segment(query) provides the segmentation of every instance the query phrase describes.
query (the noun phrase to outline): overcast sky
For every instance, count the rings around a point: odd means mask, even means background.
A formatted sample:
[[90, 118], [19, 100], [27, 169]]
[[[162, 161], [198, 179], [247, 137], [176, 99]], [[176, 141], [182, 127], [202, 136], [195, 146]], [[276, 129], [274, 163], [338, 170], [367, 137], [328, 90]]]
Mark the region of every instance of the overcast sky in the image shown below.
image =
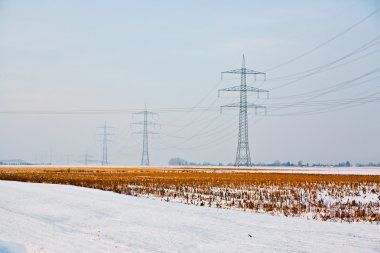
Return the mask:
[[[296, 161], [332, 163], [349, 160], [353, 162], [380, 162], [380, 71], [375, 69], [380, 67], [380, 11], [350, 29], [346, 30], [380, 7], [380, 1], [343, 0], [339, 1], [126, 1], [119, 0], [97, 1], [47, 1], [0, 1], [0, 159], [20, 158], [32, 162], [72, 163], [81, 161], [86, 152], [93, 159], [101, 160], [102, 145], [99, 127], [106, 123], [112, 126], [109, 147], [109, 161], [114, 164], [140, 164], [142, 149], [142, 136], [132, 133], [141, 131], [141, 126], [130, 124], [142, 120], [141, 116], [131, 114], [146, 107], [160, 114], [150, 119], [161, 125], [150, 129], [161, 134], [150, 137], [149, 148], [151, 164], [166, 164], [170, 158], [177, 157], [196, 162], [234, 162], [237, 146], [238, 110], [226, 110], [220, 113], [219, 106], [238, 101], [238, 94], [233, 92], [222, 93], [219, 99], [217, 90], [240, 84], [239, 76], [227, 76], [221, 81], [219, 72], [240, 68], [242, 55], [245, 54], [247, 68], [267, 72], [267, 81], [249, 79], [248, 84], [271, 91], [268, 99], [251, 94], [248, 101], [268, 105], [267, 113], [250, 111], [249, 133], [252, 162]], [[82, 110], [98, 112], [94, 114], [74, 114]], [[39, 114], [42, 110], [54, 114]], [[109, 109], [111, 113], [98, 113]], [[299, 59], [287, 62], [301, 55]]]

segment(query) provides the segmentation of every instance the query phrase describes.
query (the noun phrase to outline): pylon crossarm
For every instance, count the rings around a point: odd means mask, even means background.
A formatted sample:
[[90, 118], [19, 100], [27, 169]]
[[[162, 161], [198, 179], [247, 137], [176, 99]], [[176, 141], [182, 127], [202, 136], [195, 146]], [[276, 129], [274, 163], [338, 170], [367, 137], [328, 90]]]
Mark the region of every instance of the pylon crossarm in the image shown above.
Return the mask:
[[[247, 103], [247, 108], [266, 108], [265, 106], [259, 105], [252, 103]], [[233, 103], [221, 106], [221, 108], [226, 107], [240, 107], [240, 102], [235, 102], [237, 103]]]
[[238, 69], [226, 71], [221, 72], [221, 77], [223, 80], [223, 75], [226, 74], [241, 74], [258, 75], [262, 75], [266, 76], [266, 74], [265, 73], [254, 70], [247, 69], [243, 68], [239, 69]]
[[143, 114], [154, 115], [158, 115], [158, 113], [156, 113], [149, 111], [143, 111], [139, 112], [132, 113], [135, 115], [138, 114], [136, 115]]
[[238, 69], [226, 71], [220, 72], [223, 74], [241, 74], [242, 73], [242, 69], [240, 69], [242, 68]]
[[269, 93], [269, 91], [267, 90], [257, 88], [249, 86], [246, 86], [245, 90], [244, 88], [243, 90], [240, 84], [239, 86], [235, 86], [222, 89], [219, 89], [218, 92], [225, 91], [243, 91], [252, 92], [265, 93]]
[[220, 107], [220, 114], [222, 114], [223, 108], [236, 108], [240, 107], [240, 103], [231, 103], [233, 104], [229, 104], [221, 106]]
[[219, 89], [218, 92], [219, 93], [222, 91], [239, 91], [241, 90], [241, 86], [239, 85], [240, 86], [235, 86], [222, 89]]
[[260, 75], [267, 75], [265, 73], [254, 70], [245, 69], [245, 74], [249, 74]]
[[257, 88], [249, 86], [247, 86], [246, 91], [249, 92], [257, 92], [257, 98], [260, 98], [260, 93], [266, 93], [267, 95], [267, 99], [269, 99], [269, 91], [267, 90]]
[[240, 103], [238, 101], [237, 103], [233, 103], [221, 106], [221, 108], [227, 107], [231, 107], [229, 108], [234, 107], [240, 107]]
[[249, 92], [265, 93], [269, 93], [269, 91], [267, 90], [262, 89], [249, 86], [246, 86], [246, 91]]
[[[141, 122], [135, 122], [131, 124], [138, 125], [144, 125], [144, 121], [139, 121]], [[158, 125], [160, 124], [153, 122], [149, 121], [145, 122], [149, 125]]]
[[221, 79], [223, 80], [224, 73], [225, 74], [242, 74], [242, 69], [235, 69], [237, 70], [233, 70], [221, 72]]
[[257, 105], [252, 103], [248, 103], [250, 104], [247, 104], [247, 108], [254, 108], [255, 110], [255, 114], [257, 115], [258, 108], [259, 109], [264, 109], [265, 111], [265, 115], [267, 115], [267, 107], [265, 106]]
[[239, 69], [238, 69], [226, 71], [220, 72], [223, 74], [243, 74], [241, 73], [250, 74], [261, 74], [265, 75], [265, 73], [263, 72], [261, 72], [254, 70], [242, 68], [241, 68]]
[[259, 109], [262, 108], [266, 108], [266, 106], [259, 105], [252, 103], [247, 103], [247, 108], [255, 108]]

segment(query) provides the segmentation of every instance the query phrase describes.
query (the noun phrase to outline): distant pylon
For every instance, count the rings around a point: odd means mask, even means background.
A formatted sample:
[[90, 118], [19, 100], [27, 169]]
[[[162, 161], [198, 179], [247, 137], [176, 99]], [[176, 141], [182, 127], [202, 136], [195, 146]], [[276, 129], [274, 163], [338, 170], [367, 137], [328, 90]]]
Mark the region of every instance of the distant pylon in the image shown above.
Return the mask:
[[145, 166], [149, 166], [150, 165], [149, 154], [149, 142], [148, 140], [149, 134], [158, 134], [156, 133], [148, 130], [148, 126], [151, 125], [158, 125], [158, 124], [154, 122], [148, 121], [148, 115], [156, 115], [158, 114], [147, 110], [146, 105], [145, 106], [145, 110], [141, 112], [135, 113], [136, 114], [143, 114], [143, 121], [141, 122], [136, 122], [133, 124], [142, 125], [143, 125], [143, 131], [141, 132], [135, 132], [143, 135], [143, 148], [141, 161], [141, 165]]
[[84, 160], [81, 162], [84, 163], [86, 165], [88, 165], [90, 161], [89, 158], [93, 156], [87, 154], [89, 153], [86, 152], [83, 157], [84, 157]]
[[248, 132], [248, 127], [247, 108], [255, 108], [256, 113], [258, 108], [264, 108], [266, 111], [266, 107], [247, 102], [247, 92], [257, 92], [259, 97], [259, 93], [264, 92], [269, 96], [269, 91], [249, 86], [247, 86], [246, 82], [246, 75], [254, 75], [256, 81], [256, 75], [264, 75], [264, 81], [266, 78], [266, 74], [258, 71], [246, 69], [245, 64], [245, 58], [243, 54], [242, 64], [242, 68], [238, 69], [222, 72], [222, 80], [223, 78], [223, 74], [240, 74], [241, 78], [241, 82], [239, 86], [235, 86], [219, 90], [218, 93], [221, 91], [240, 91], [240, 100], [238, 103], [234, 103], [222, 106], [221, 105], [221, 109], [224, 107], [235, 107], [239, 108], [239, 123], [238, 144], [235, 163], [235, 166], [251, 166], [251, 161], [249, 145]]
[[107, 125], [105, 121], [104, 126], [101, 127], [97, 127], [103, 129], [103, 131], [101, 134], [97, 134], [97, 135], [101, 135], [103, 136], [102, 143], [103, 141], [102, 154], [102, 165], [107, 165], [109, 164], [108, 159], [108, 142], [110, 141], [107, 137], [114, 134], [108, 133], [108, 129], [113, 128], [108, 126]]

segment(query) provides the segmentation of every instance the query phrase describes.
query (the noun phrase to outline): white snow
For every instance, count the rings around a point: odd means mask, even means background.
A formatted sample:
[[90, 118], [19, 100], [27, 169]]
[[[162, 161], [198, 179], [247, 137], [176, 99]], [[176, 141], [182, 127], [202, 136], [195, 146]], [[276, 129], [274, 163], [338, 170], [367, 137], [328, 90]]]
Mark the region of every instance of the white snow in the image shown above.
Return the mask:
[[97, 190], [71, 186], [24, 183], [8, 181], [0, 181], [0, 253], [39, 252], [180, 252], [351, 252], [380, 252], [380, 226], [373, 224], [326, 222], [262, 214], [232, 210], [202, 207], [129, 196]]

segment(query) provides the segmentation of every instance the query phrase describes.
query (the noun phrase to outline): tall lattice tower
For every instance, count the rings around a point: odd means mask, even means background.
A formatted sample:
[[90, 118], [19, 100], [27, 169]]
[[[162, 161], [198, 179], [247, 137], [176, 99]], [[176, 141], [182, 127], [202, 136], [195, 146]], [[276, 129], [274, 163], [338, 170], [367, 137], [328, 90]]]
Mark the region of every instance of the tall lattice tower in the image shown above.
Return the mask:
[[143, 116], [143, 121], [141, 122], [136, 122], [133, 124], [142, 125], [143, 125], [143, 131], [141, 132], [135, 132], [143, 135], [143, 148], [141, 161], [141, 165], [146, 166], [150, 165], [149, 154], [149, 150], [148, 146], [149, 142], [148, 143], [149, 134], [158, 134], [156, 133], [148, 130], [148, 126], [153, 125], [158, 125], [158, 124], [154, 122], [148, 121], [148, 116], [151, 116], [156, 115], [158, 114], [147, 110], [146, 106], [145, 105], [145, 110], [141, 112], [135, 113], [136, 114], [142, 114]]
[[264, 108], [266, 111], [266, 107], [247, 102], [247, 92], [257, 92], [258, 95], [263, 92], [267, 93], [267, 97], [269, 95], [269, 91], [249, 86], [247, 86], [247, 75], [254, 75], [255, 79], [257, 75], [263, 75], [265, 81], [266, 77], [266, 73], [260, 72], [254, 70], [246, 69], [245, 62], [245, 58], [243, 54], [242, 64], [242, 68], [238, 69], [227, 71], [222, 72], [222, 80], [223, 78], [223, 74], [240, 74], [241, 80], [240, 85], [218, 90], [218, 92], [223, 91], [240, 91], [240, 100], [238, 103], [234, 103], [222, 106], [221, 105], [221, 109], [224, 107], [230, 107], [239, 108], [239, 123], [238, 144], [235, 163], [235, 166], [251, 166], [251, 161], [249, 145], [248, 132], [248, 127], [247, 108], [255, 108], [256, 113], [258, 108]]
[[102, 149], [102, 165], [107, 165], [109, 164], [108, 159], [108, 142], [110, 142], [109, 136], [114, 135], [110, 133], [109, 134], [108, 130], [114, 128], [107, 125], [105, 121], [104, 126], [100, 127], [97, 127], [103, 130], [102, 133], [96, 135], [100, 135], [103, 136], [102, 140], [103, 144]]

